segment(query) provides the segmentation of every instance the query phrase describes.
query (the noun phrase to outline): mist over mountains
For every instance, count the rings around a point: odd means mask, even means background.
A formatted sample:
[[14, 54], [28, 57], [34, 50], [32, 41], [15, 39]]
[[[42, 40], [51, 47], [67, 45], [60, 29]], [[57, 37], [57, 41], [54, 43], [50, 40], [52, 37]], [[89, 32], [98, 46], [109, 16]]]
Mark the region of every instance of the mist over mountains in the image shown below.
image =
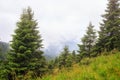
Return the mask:
[[[42, 51], [44, 51], [44, 56], [48, 59], [52, 59], [59, 55], [62, 51], [64, 46], [67, 45], [68, 46], [70, 51], [77, 50], [77, 41], [73, 40], [69, 40], [69, 41], [60, 42], [59, 44], [51, 44], [46, 48]], [[5, 56], [7, 52], [9, 49], [9, 43], [4, 42], [0, 41], [0, 60], [4, 58], [5, 58]]]
[[63, 48], [65, 45], [68, 46], [70, 51], [77, 50], [78, 46], [77, 48], [77, 41], [73, 40], [68, 40], [70, 41], [66, 41], [59, 43], [61, 44], [52, 44], [47, 47], [44, 51], [45, 51], [45, 56], [47, 56], [51, 58], [53, 58], [57, 56], [62, 52]]

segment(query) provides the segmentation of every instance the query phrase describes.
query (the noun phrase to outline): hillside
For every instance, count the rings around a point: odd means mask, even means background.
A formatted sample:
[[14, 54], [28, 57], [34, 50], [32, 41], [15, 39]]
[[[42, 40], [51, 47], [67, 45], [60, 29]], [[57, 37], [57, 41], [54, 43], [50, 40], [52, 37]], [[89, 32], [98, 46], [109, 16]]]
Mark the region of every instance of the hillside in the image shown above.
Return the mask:
[[82, 60], [82, 63], [80, 64], [75, 64], [72, 68], [68, 69], [64, 69], [60, 71], [59, 71], [56, 69], [55, 69], [53, 74], [51, 75], [47, 75], [43, 77], [43, 79], [38, 78], [37, 80], [120, 80], [120, 53], [116, 53], [118, 54], [111, 54], [107, 56], [100, 56], [96, 58], [88, 59], [89, 58]]
[[0, 60], [4, 60], [6, 56], [5, 56], [7, 52], [9, 49], [9, 44], [4, 42], [0, 41]]

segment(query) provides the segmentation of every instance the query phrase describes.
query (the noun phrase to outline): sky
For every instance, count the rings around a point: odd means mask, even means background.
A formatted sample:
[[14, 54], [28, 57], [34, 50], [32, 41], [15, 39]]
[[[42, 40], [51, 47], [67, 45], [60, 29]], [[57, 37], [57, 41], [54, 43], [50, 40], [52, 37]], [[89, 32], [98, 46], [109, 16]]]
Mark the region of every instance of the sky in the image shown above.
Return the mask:
[[34, 19], [36, 19], [37, 20], [39, 29], [43, 39], [43, 42], [45, 49], [49, 49], [49, 48], [54, 46], [54, 48], [58, 47], [58, 50], [62, 48], [65, 44], [66, 45], [70, 46], [71, 49], [75, 49], [77, 48], [77, 44], [80, 43], [80, 39], [82, 38], [85, 33], [87, 27], [88, 27], [90, 21], [94, 25], [96, 30], [99, 30], [99, 24], [102, 20], [101, 15], [105, 13], [104, 11], [105, 11], [107, 5], [107, 0], [0, 0], [0, 40], [6, 42], [8, 42], [12, 40], [12, 39], [11, 35], [14, 34], [14, 30], [16, 29], [16, 22], [19, 21], [21, 15], [24, 8], [26, 8], [29, 6], [31, 7], [34, 12]]

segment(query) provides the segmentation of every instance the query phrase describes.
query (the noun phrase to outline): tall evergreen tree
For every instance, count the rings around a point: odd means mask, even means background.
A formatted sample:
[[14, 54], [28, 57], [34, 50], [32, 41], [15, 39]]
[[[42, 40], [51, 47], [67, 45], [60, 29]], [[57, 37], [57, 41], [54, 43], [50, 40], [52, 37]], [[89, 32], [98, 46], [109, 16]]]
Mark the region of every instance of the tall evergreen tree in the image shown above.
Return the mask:
[[14, 72], [16, 76], [22, 78], [23, 80], [23, 76], [27, 75], [28, 73], [29, 75], [29, 71], [33, 76], [33, 74], [37, 76], [41, 76], [45, 70], [45, 58], [42, 56], [43, 52], [42, 50], [41, 52], [41, 48], [43, 47], [41, 36], [38, 31], [36, 26], [37, 26], [38, 23], [33, 19], [33, 15], [34, 15], [31, 9], [32, 8], [27, 8], [29, 9], [24, 9], [19, 22], [17, 22], [17, 29], [15, 30], [15, 34], [13, 36], [13, 40], [11, 42], [11, 49], [9, 53], [8, 54], [8, 59], [11, 70], [12, 71]]
[[59, 59], [59, 68], [66, 67], [70, 67], [72, 64], [72, 58], [70, 54], [69, 49], [67, 46], [65, 46], [62, 53], [60, 54]]
[[74, 63], [78, 62], [76, 60], [77, 56], [76, 58], [76, 53], [74, 49], [72, 52], [72, 56], [71, 54], [72, 58], [72, 62]]
[[97, 45], [96, 43], [99, 52], [103, 52], [104, 50], [109, 51], [114, 50], [112, 49], [116, 49], [115, 48], [120, 50], [120, 8], [119, 4], [120, 6], [119, 0], [108, 0], [109, 2], [107, 6], [107, 9], [104, 11], [107, 12], [103, 15], [101, 16], [105, 19], [103, 19], [103, 23], [101, 23], [101, 25], [99, 33], [99, 39]]
[[97, 38], [95, 30], [93, 29], [94, 27], [90, 22], [89, 25], [87, 29], [86, 33], [83, 37], [81, 41], [82, 43], [83, 44], [78, 44], [79, 50], [78, 51], [81, 57], [81, 58], [86, 57], [90, 57], [92, 52], [92, 50], [94, 46], [96, 41], [96, 36]]

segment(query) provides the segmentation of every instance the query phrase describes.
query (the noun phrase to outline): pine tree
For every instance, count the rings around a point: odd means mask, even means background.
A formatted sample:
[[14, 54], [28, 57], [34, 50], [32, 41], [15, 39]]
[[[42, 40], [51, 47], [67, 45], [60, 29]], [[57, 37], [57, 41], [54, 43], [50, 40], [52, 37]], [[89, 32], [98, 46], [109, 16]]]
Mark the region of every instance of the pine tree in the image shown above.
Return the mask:
[[78, 44], [79, 50], [78, 49], [79, 55], [81, 58], [82, 59], [84, 57], [90, 57], [92, 53], [92, 50], [94, 46], [96, 41], [96, 36], [97, 38], [95, 30], [93, 28], [95, 27], [90, 23], [87, 29], [86, 33], [81, 40], [82, 44]]
[[54, 60], [54, 67], [58, 67], [59, 65], [59, 57], [56, 57]]
[[72, 63], [72, 58], [70, 54], [69, 49], [67, 46], [65, 46], [62, 53], [60, 54], [59, 59], [59, 68], [61, 69], [63, 67], [71, 67]]
[[101, 25], [99, 33], [99, 39], [97, 45], [96, 43], [99, 52], [102, 52], [106, 50], [106, 51], [110, 51], [114, 49], [119, 49], [120, 51], [120, 10], [119, 3], [120, 5], [119, 0], [108, 0], [109, 2], [107, 6], [107, 9], [104, 11], [107, 12], [103, 15], [101, 16], [105, 19], [103, 19], [103, 23], [101, 23]]
[[45, 58], [42, 56], [43, 52], [42, 50], [41, 52], [41, 48], [43, 47], [41, 36], [38, 31], [36, 26], [37, 26], [38, 23], [33, 19], [33, 15], [34, 15], [30, 7], [27, 8], [29, 9], [24, 9], [19, 22], [17, 22], [17, 29], [15, 30], [15, 34], [13, 36], [13, 40], [11, 42], [11, 49], [9, 53], [8, 54], [8, 58], [9, 64], [11, 68], [11, 71], [15, 73], [16, 76], [22, 78], [23, 80], [23, 76], [24, 76], [31, 73], [31, 75], [41, 76], [44, 73], [45, 69]]
[[77, 58], [75, 50], [73, 50], [72, 53], [71, 57], [72, 55], [72, 62], [75, 63], [77, 62], [76, 59]]

